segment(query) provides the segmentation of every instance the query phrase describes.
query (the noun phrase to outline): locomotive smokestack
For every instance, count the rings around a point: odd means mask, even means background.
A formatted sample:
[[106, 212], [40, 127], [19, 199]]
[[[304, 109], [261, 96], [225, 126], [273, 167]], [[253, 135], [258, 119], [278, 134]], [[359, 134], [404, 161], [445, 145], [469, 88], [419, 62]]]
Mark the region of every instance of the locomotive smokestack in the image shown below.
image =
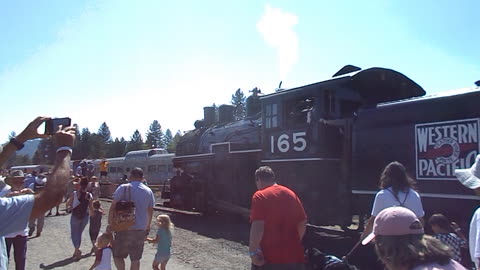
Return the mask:
[[234, 111], [235, 107], [231, 105], [224, 105], [226, 104], [219, 106], [219, 123], [223, 123], [232, 122], [234, 121]]
[[216, 118], [215, 107], [211, 106], [207, 107], [204, 107], [204, 126], [208, 127], [213, 125], [216, 121]]

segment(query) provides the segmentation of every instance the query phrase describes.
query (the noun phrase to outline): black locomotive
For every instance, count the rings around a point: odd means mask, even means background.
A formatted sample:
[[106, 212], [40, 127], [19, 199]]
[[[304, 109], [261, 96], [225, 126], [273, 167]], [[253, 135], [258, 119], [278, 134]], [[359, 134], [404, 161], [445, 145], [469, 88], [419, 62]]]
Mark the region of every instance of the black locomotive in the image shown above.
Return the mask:
[[351, 225], [354, 214], [362, 217], [370, 212], [374, 196], [378, 189], [378, 179], [383, 167], [390, 162], [396, 160], [406, 165], [411, 175], [417, 181], [427, 215], [439, 212], [449, 215], [455, 220], [468, 220], [479, 199], [455, 180], [453, 169], [471, 166], [480, 150], [479, 111], [480, 95], [479, 87], [447, 95], [425, 96], [425, 92], [418, 84], [399, 72], [383, 68], [372, 68], [364, 70], [351, 66], [346, 66], [334, 75], [333, 79], [291, 89], [277, 89], [274, 94], [262, 95], [255, 91], [246, 101], [247, 117], [236, 122], [233, 116], [233, 107], [229, 105], [220, 105], [218, 121], [215, 116], [215, 109], [211, 107], [204, 108], [204, 120], [196, 122], [196, 129], [185, 134], [178, 144], [174, 165], [190, 177], [193, 188], [191, 207], [199, 211], [220, 209], [248, 214], [251, 197], [255, 190], [254, 170], [262, 165], [271, 166], [276, 173], [278, 182], [293, 189], [303, 201], [311, 224], [322, 225]]

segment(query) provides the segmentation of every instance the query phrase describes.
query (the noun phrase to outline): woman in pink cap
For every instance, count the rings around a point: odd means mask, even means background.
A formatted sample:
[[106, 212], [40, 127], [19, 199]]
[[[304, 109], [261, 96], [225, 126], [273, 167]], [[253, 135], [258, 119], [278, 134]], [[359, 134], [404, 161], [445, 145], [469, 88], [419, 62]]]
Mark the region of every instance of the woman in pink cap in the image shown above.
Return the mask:
[[404, 207], [397, 206], [384, 209], [378, 215], [375, 219], [373, 227], [373, 232], [366, 237], [361, 243], [367, 245], [371, 240], [375, 239], [375, 249], [379, 258], [389, 270], [467, 270], [460, 264], [452, 259], [453, 254], [450, 248], [431, 236], [424, 234], [423, 224], [415, 214], [410, 210]]

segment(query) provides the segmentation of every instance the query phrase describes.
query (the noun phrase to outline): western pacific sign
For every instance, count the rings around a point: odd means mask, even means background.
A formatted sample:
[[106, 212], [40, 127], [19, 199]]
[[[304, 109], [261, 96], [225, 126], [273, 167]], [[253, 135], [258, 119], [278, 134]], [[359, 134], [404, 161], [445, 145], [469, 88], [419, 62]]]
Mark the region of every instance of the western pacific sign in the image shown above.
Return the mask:
[[471, 119], [419, 124], [415, 125], [416, 157], [416, 180], [456, 180], [454, 170], [458, 168], [469, 168], [475, 161], [476, 155], [480, 152], [479, 127], [480, 119]]

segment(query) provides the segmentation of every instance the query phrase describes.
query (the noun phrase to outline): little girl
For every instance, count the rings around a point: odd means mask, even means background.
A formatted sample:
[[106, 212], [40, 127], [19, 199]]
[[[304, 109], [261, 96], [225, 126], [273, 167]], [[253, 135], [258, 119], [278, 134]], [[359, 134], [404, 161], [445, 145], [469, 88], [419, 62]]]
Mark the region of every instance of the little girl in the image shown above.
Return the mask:
[[461, 231], [458, 225], [454, 222], [450, 223], [448, 219], [442, 214], [433, 214], [428, 221], [428, 223], [432, 230], [435, 238], [440, 240], [443, 243], [451, 248], [453, 252], [453, 259], [457, 261], [457, 262], [461, 262], [461, 248], [466, 246], [466, 238]]
[[93, 246], [92, 247], [91, 253], [95, 253], [96, 245], [95, 245], [101, 226], [102, 214], [103, 216], [104, 212], [99, 200], [94, 200], [92, 204], [94, 209], [90, 209], [90, 220], [89, 233], [91, 241]]
[[172, 236], [173, 232], [174, 225], [171, 221], [168, 215], [161, 214], [157, 216], [157, 222], [158, 228], [156, 238], [147, 238], [147, 241], [151, 243], [158, 243], [157, 250], [152, 266], [154, 270], [166, 270], [166, 266], [168, 261], [170, 257]]
[[112, 269], [111, 264], [111, 260], [112, 252], [111, 247], [110, 245], [113, 239], [112, 234], [108, 233], [102, 233], [98, 238], [96, 244], [97, 251], [95, 253], [95, 260], [94, 264], [90, 267], [90, 270], [110, 270]]

